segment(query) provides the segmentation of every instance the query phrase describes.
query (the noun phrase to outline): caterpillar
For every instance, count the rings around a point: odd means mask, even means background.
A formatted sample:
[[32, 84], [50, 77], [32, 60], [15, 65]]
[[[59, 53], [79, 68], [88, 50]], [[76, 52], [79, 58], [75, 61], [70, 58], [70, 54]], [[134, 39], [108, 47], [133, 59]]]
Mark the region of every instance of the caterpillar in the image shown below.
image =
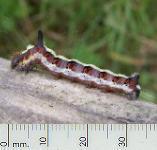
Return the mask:
[[139, 75], [138, 73], [134, 73], [130, 76], [126, 76], [121, 74], [116, 74], [108, 70], [104, 70], [90, 64], [85, 64], [77, 60], [73, 59], [68, 59], [60, 55], [56, 55], [56, 53], [52, 50], [45, 46], [43, 40], [43, 35], [42, 31], [38, 31], [37, 43], [33, 46], [28, 46], [26, 50], [23, 51], [19, 54], [13, 57], [12, 61], [11, 62], [11, 68], [19, 71], [23, 71], [28, 72], [34, 69], [34, 65], [39, 64], [41, 65], [52, 73], [53, 75], [66, 78], [89, 86], [92, 87], [100, 89], [105, 92], [110, 92], [123, 95], [126, 95], [129, 100], [134, 100], [138, 98], [141, 90], [139, 83], [138, 84], [139, 79]]

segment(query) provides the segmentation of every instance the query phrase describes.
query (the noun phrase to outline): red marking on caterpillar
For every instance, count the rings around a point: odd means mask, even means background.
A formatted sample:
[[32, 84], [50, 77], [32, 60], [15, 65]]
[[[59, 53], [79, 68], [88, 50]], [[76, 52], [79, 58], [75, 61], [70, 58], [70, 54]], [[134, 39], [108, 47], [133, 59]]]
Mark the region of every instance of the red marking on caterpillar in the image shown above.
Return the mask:
[[38, 34], [38, 40], [36, 45], [27, 47], [27, 49], [20, 54], [16, 56], [12, 59], [11, 65], [12, 69], [29, 72], [29, 71], [33, 69], [34, 64], [40, 64], [46, 68], [53, 74], [57, 76], [61, 76], [69, 79], [75, 81], [101, 89], [103, 91], [117, 93], [126, 94], [129, 100], [130, 99], [137, 99], [140, 93], [140, 85], [138, 84], [139, 76], [137, 73], [135, 73], [129, 77], [124, 75], [119, 74], [115, 74], [112, 72], [108, 70], [103, 70], [93, 65], [87, 64], [82, 63], [77, 60], [73, 59], [68, 59], [62, 56], [58, 55], [56, 55], [54, 51], [44, 46], [43, 41], [43, 35], [41, 31], [39, 31]]

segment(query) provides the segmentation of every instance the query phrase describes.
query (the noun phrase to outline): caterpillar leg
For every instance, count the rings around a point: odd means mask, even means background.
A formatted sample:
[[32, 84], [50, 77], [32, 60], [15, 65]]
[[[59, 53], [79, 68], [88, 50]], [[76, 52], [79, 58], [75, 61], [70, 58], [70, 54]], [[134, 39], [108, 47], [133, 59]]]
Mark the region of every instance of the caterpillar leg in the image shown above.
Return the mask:
[[130, 100], [137, 100], [138, 96], [139, 98], [140, 91], [141, 90], [137, 89], [136, 90], [130, 93], [127, 93], [127, 98]]
[[17, 66], [15, 69], [17, 70], [15, 71], [24, 71], [26, 74], [29, 73], [29, 72], [34, 70], [35, 68], [36, 70], [36, 65], [33, 63], [29, 63], [31, 64]]
[[128, 86], [131, 90], [132, 88], [132, 91], [128, 93], [127, 94], [127, 98], [131, 100], [136, 100], [139, 96], [141, 88], [140, 89], [139, 82], [139, 74], [137, 73], [133, 73], [127, 80]]
[[32, 71], [36, 68], [35, 64], [28, 64], [30, 65], [26, 65], [24, 69], [25, 73], [30, 73], [28, 72]]

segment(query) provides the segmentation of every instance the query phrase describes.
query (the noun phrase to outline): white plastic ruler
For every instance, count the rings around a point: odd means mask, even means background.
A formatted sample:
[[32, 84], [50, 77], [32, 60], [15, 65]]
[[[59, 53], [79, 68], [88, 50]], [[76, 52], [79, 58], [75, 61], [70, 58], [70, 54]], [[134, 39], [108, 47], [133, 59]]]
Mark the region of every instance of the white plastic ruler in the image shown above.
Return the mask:
[[1, 150], [59, 150], [157, 150], [157, 124], [0, 124], [0, 146]]

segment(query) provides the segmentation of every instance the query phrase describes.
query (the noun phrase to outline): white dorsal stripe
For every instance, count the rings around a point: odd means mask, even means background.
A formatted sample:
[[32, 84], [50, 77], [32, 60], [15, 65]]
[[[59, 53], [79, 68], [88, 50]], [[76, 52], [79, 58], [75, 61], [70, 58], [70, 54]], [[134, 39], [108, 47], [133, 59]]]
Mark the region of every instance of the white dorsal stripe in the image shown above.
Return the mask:
[[[129, 88], [127, 85], [123, 84], [119, 84], [112, 81], [105, 80], [94, 77], [84, 73], [81, 73], [75, 72], [69, 69], [65, 68], [60, 68], [56, 66], [57, 65], [51, 63], [40, 53], [35, 53], [34, 55], [29, 57], [27, 60], [23, 60], [22, 65], [28, 64], [30, 62], [38, 58], [39, 59], [40, 59], [42, 64], [50, 70], [58, 73], [62, 73], [67, 76], [74, 77], [76, 77], [80, 79], [80, 80], [96, 82], [95, 83], [102, 86], [108, 86], [112, 88], [115, 88], [120, 89], [126, 92], [127, 93], [129, 93], [133, 91], [133, 89]], [[127, 76], [120, 74], [116, 74], [110, 71], [111, 70], [101, 69], [99, 68], [94, 65], [90, 64], [86, 64], [79, 61], [75, 59], [69, 59], [65, 57], [60, 55], [56, 55], [55, 51], [45, 46], [46, 51], [50, 53], [56, 57], [66, 61], [75, 61], [75, 62], [84, 66], [90, 66], [95, 69], [101, 72], [105, 72], [114, 76], [122, 77], [124, 78], [128, 78]], [[29, 50], [35, 46], [31, 45], [28, 45], [26, 50], [23, 51], [22, 54], [26, 53]], [[136, 85], [136, 88], [140, 90], [141, 89], [139, 85]]]
[[67, 76], [74, 77], [76, 77], [82, 80], [87, 81], [92, 81], [99, 85], [109, 86], [110, 87], [120, 89], [128, 93], [134, 91], [131, 89], [127, 86], [123, 84], [117, 84], [111, 81], [109, 81], [101, 79], [95, 78], [97, 77], [90, 76], [86, 74], [75, 72], [69, 69], [64, 68], [60, 68], [56, 66], [56, 65], [49, 62], [47, 60], [42, 54], [38, 53], [37, 53], [35, 54], [34, 55], [34, 59], [36, 59], [36, 58], [40, 59], [42, 64], [50, 70], [54, 72], [61, 73], [62, 73]]
[[[74, 61], [85, 66], [90, 66], [95, 69], [99, 71], [103, 72], [103, 71], [114, 76], [123, 77], [124, 78], [128, 78], [128, 77], [122, 74], [116, 74], [109, 70], [105, 69], [101, 69], [96, 66], [92, 64], [89, 64], [83, 63], [76, 59], [69, 59], [61, 55], [56, 55], [55, 51], [51, 49], [46, 46], [44, 46], [47, 52], [51, 53], [53, 55], [58, 58], [61, 58], [62, 60], [69, 61]], [[34, 47], [34, 45], [28, 45], [26, 50], [23, 51], [22, 54], [26, 53], [28, 50]]]

